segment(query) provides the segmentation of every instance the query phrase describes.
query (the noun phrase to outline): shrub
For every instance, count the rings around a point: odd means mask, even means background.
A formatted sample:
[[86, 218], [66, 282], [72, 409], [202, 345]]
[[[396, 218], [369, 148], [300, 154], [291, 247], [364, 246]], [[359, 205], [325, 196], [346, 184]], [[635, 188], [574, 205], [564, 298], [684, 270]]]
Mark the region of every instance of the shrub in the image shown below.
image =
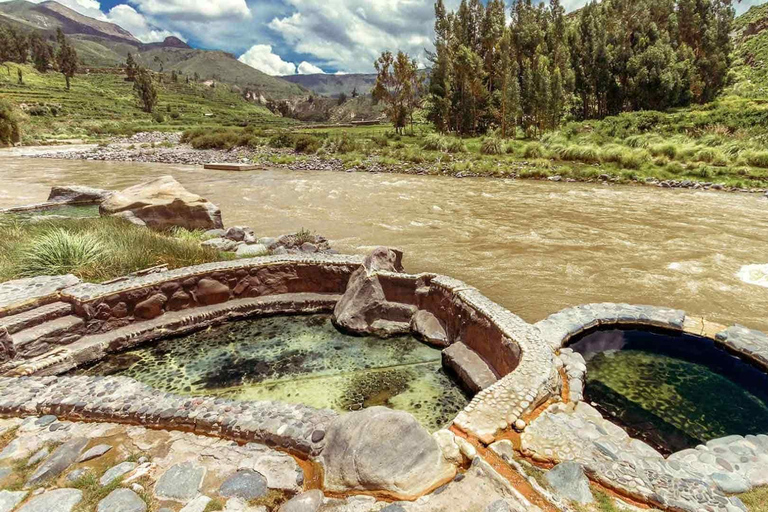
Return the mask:
[[696, 153], [695, 158], [698, 161], [709, 163], [714, 165], [723, 166], [727, 165], [728, 161], [724, 154], [719, 150], [711, 148], [703, 148]]
[[298, 244], [300, 245], [307, 242], [312, 243], [316, 242], [316, 237], [313, 232], [307, 229], [302, 227], [295, 235]]
[[480, 150], [481, 154], [492, 155], [500, 155], [504, 153], [504, 148], [502, 142], [499, 138], [493, 137], [488, 137], [483, 140]]
[[99, 259], [103, 258], [106, 252], [104, 245], [93, 235], [86, 233], [72, 233], [60, 228], [33, 239], [29, 248], [22, 254], [19, 264], [21, 274], [25, 276], [54, 275], [60, 275], [72, 273], [81, 273], [85, 268], [95, 264]]
[[181, 118], [181, 114], [177, 111], [173, 111], [172, 113], [171, 111], [170, 117], [175, 120], [177, 120]]
[[558, 146], [555, 151], [557, 155], [561, 160], [570, 161], [578, 161], [586, 163], [598, 163], [600, 160], [600, 152], [595, 146], [588, 146], [572, 145], [570, 146]]
[[0, 99], [0, 144], [13, 144], [19, 142], [21, 139], [21, 132], [19, 116], [10, 102]]
[[664, 167], [665, 171], [673, 175], [680, 175], [684, 173], [685, 169], [681, 162], [673, 161], [669, 163]]
[[153, 119], [155, 122], [160, 124], [165, 122], [165, 117], [162, 113], [158, 112], [155, 112], [153, 115]]
[[601, 158], [603, 162], [614, 162], [625, 168], [632, 169], [638, 169], [646, 162], [650, 160], [650, 154], [644, 150], [636, 150], [614, 145], [606, 147], [603, 151]]
[[540, 143], [536, 142], [531, 142], [525, 146], [523, 150], [523, 154], [524, 158], [541, 158], [545, 155], [544, 147]]
[[449, 138], [447, 144], [446, 150], [450, 153], [456, 154], [457, 153], [467, 153], [467, 148], [464, 142], [459, 138]]
[[304, 134], [300, 134], [295, 137], [294, 148], [296, 152], [310, 154], [315, 153], [319, 150], [321, 145], [320, 141], [317, 137], [310, 135]]
[[426, 137], [422, 146], [424, 150], [439, 151], [446, 151], [448, 144], [444, 137], [439, 134], [433, 133]]
[[743, 158], [746, 163], [751, 166], [756, 167], [764, 168], [768, 168], [768, 151], [748, 151], [743, 154]]
[[350, 137], [347, 133], [343, 133], [342, 135], [328, 138], [324, 143], [323, 147], [327, 152], [344, 154], [356, 151], [360, 148], [359, 143]]
[[269, 139], [269, 146], [275, 148], [293, 148], [295, 143], [295, 139], [293, 135], [289, 132], [281, 131], [274, 135]]
[[659, 144], [650, 146], [649, 151], [654, 156], [665, 156], [671, 159], [674, 159], [677, 153], [677, 146], [671, 142], [666, 144]]
[[381, 148], [385, 148], [389, 146], [389, 139], [385, 136], [375, 136], [371, 139], [374, 144], [375, 145]]

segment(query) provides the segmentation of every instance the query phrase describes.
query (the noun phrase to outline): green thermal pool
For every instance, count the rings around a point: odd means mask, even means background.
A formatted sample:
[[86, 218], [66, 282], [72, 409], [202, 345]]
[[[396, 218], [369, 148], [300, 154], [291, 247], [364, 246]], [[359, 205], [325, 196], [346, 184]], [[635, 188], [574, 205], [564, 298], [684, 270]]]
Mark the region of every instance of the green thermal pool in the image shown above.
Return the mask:
[[598, 330], [579, 339], [570, 347], [582, 354], [587, 362], [585, 400], [596, 405], [602, 413], [626, 429], [634, 437], [641, 438], [665, 454], [698, 445], [712, 439], [734, 434], [742, 435], [768, 433], [768, 375], [719, 348], [710, 340], [693, 336], [634, 330]]
[[130, 377], [164, 391], [190, 395], [212, 395], [241, 400], [278, 400], [343, 411], [352, 411], [371, 406], [381, 405], [410, 412], [429, 429], [436, 430], [449, 423], [468, 402], [468, 398], [459, 386], [442, 368], [440, 351], [430, 347], [409, 336], [386, 339], [348, 336], [337, 331], [326, 314], [309, 316], [269, 317], [230, 323], [183, 337], [167, 339], [153, 345], [111, 356], [95, 365], [78, 372], [89, 375], [120, 375]]

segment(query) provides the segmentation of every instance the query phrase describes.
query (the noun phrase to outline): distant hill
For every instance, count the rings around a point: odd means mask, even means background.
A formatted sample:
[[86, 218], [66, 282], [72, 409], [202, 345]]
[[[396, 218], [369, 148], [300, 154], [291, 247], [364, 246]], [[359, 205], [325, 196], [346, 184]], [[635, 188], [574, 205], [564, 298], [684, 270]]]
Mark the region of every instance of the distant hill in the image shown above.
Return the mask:
[[196, 74], [203, 80], [214, 80], [253, 90], [268, 99], [288, 99], [306, 95], [308, 91], [296, 84], [266, 74], [239, 61], [231, 54], [220, 51], [193, 49], [176, 37], [166, 38], [163, 42], [144, 44], [126, 30], [114, 24], [101, 21], [82, 15], [54, 1], [37, 4], [23, 0], [0, 3], [0, 24], [7, 24], [26, 31], [39, 31], [51, 39], [60, 27], [72, 40], [83, 66], [87, 68], [99, 68], [118, 67], [124, 64], [128, 53], [132, 53], [138, 62], [151, 69], [169, 73], [173, 70], [182, 74], [192, 76]]
[[293, 75], [280, 77], [285, 80], [301, 86], [306, 89], [311, 91], [320, 96], [334, 97], [338, 97], [343, 93], [350, 97], [355, 88], [360, 95], [369, 94], [375, 85], [377, 74], [350, 74], [340, 75], [318, 74], [309, 74], [307, 75]]
[[734, 25], [734, 60], [731, 68], [732, 84], [730, 88], [731, 92], [750, 97], [768, 97], [768, 3], [749, 8], [747, 12], [736, 18]]

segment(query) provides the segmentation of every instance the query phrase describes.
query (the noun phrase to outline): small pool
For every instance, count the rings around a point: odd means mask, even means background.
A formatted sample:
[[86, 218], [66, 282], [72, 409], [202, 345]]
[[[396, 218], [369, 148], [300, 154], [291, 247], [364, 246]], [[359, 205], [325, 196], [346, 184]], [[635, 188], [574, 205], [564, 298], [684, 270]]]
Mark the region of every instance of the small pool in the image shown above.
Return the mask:
[[43, 221], [48, 219], [55, 220], [63, 217], [76, 219], [87, 218], [94, 218], [99, 216], [99, 205], [67, 205], [65, 204], [60, 206], [7, 213], [0, 220], [12, 220], [24, 222], [27, 221]]
[[344, 411], [352, 411], [371, 406], [381, 405], [410, 412], [428, 429], [436, 430], [448, 424], [470, 400], [456, 382], [442, 369], [441, 352], [409, 336], [386, 339], [348, 336], [337, 331], [326, 314], [307, 316], [269, 317], [230, 323], [183, 337], [167, 339], [151, 346], [111, 356], [91, 367], [79, 370], [79, 374], [129, 376], [163, 391], [191, 395], [212, 395], [241, 400], [276, 400]]
[[585, 400], [595, 405], [604, 415], [623, 427], [634, 437], [644, 440], [664, 454], [692, 447], [712, 439], [734, 434], [744, 435], [768, 433], [768, 375], [718, 347], [711, 340], [690, 335], [640, 330], [596, 330], [578, 339], [569, 346], [583, 355], [587, 363], [587, 373], [585, 385]]

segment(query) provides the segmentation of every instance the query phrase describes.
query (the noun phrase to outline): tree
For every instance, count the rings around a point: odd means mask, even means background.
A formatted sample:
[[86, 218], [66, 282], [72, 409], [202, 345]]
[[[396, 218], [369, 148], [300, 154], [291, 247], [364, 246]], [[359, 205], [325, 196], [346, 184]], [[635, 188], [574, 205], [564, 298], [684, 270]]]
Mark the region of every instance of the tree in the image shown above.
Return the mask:
[[415, 60], [411, 60], [407, 54], [401, 51], [395, 56], [389, 51], [383, 53], [374, 64], [377, 71], [377, 78], [373, 93], [374, 98], [385, 103], [385, 111], [389, 119], [395, 127], [397, 133], [402, 133], [404, 128], [409, 121], [413, 125], [413, 112], [418, 104], [421, 91], [421, 81], [418, 75], [418, 66]]
[[71, 78], [74, 77], [78, 67], [78, 57], [76, 51], [65, 36], [60, 27], [57, 31], [57, 40], [58, 44], [57, 61], [59, 72], [65, 76], [67, 90], [70, 90]]
[[358, 97], [359, 94], [357, 90], [356, 85], [353, 89], [353, 91], [351, 93], [351, 98], [355, 98]]
[[178, 81], [178, 75], [176, 71], [172, 69], [171, 74], [171, 80], [173, 83], [177, 83]]
[[338, 98], [338, 105], [343, 105], [348, 99], [348, 98], [346, 94], [347, 93], [341, 92]]
[[12, 104], [8, 101], [0, 98], [0, 144], [9, 145], [19, 142], [21, 139], [21, 132], [19, 118]]
[[45, 73], [50, 67], [54, 57], [54, 53], [52, 47], [38, 33], [34, 33], [30, 38], [31, 58], [35, 69], [41, 73]]
[[136, 77], [137, 68], [137, 64], [132, 54], [129, 52], [126, 59], [126, 64], [125, 68], [126, 74], [128, 81], [134, 81]]
[[145, 112], [152, 113], [158, 102], [158, 93], [152, 79], [151, 72], [142, 67], [138, 67], [136, 71], [136, 75], [134, 83], [134, 91], [139, 99]]

